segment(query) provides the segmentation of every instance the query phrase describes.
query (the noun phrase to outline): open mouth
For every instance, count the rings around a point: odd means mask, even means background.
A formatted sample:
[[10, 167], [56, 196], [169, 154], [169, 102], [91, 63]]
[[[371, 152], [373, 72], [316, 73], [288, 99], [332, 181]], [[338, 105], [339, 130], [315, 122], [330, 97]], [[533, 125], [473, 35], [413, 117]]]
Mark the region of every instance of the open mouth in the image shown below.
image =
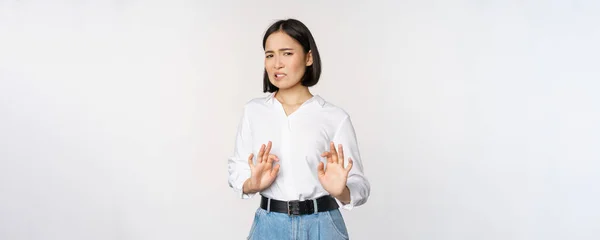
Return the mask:
[[287, 76], [286, 74], [280, 73], [276, 73], [274, 74], [275, 80], [280, 80]]

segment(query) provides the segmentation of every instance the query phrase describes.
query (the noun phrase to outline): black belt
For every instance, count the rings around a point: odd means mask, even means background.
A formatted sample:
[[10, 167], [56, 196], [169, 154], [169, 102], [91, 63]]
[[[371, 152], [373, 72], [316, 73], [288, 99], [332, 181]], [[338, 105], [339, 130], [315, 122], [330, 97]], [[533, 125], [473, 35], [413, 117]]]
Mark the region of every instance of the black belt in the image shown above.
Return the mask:
[[283, 201], [272, 199], [270, 199], [270, 207], [269, 204], [269, 198], [265, 197], [261, 195], [262, 196], [261, 201], [260, 208], [270, 211], [282, 213], [286, 213], [289, 215], [298, 215], [311, 214], [315, 213], [315, 202], [316, 206], [317, 212], [324, 212], [339, 208], [339, 206], [334, 198], [328, 195], [319, 198], [315, 200], [309, 199], [310, 200], [300, 201], [296, 200], [292, 201]]

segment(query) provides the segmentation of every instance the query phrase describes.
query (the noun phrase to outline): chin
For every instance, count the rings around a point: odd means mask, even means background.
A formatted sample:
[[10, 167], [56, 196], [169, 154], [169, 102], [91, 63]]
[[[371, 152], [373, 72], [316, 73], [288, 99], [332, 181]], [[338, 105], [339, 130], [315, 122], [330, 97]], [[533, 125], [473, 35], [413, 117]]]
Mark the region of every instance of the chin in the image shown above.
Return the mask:
[[288, 89], [293, 87], [297, 84], [292, 84], [285, 82], [281, 82], [271, 81], [271, 85], [272, 84], [276, 87], [281, 90]]

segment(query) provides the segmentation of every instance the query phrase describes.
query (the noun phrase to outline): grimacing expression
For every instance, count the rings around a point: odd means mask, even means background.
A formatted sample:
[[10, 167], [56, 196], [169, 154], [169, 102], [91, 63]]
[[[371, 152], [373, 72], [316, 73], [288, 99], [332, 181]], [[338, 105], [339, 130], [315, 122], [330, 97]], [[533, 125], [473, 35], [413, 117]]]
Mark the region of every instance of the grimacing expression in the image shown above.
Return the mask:
[[302, 79], [306, 70], [306, 67], [312, 65], [312, 54], [310, 51], [305, 54], [303, 48], [297, 41], [282, 31], [278, 31], [271, 34], [267, 39], [265, 45], [265, 69], [272, 84], [280, 89], [284, 89], [292, 87], [298, 84]]

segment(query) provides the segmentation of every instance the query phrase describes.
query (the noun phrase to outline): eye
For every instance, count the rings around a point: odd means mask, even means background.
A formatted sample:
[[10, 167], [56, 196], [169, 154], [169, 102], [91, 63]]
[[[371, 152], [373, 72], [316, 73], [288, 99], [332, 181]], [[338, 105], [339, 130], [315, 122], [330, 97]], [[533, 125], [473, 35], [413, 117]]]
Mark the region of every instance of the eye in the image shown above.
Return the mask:
[[290, 52], [286, 52], [285, 51], [284, 56], [290, 56], [294, 54]]
[[271, 54], [264, 56], [267, 58], [271, 58], [274, 56]]

